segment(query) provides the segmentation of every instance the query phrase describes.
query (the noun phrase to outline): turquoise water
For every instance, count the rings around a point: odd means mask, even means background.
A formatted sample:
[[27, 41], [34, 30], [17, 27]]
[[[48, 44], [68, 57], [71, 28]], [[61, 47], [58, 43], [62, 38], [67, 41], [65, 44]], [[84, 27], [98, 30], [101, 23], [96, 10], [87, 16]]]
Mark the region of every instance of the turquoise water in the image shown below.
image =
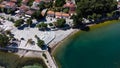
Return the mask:
[[82, 32], [77, 34], [80, 34], [76, 37], [72, 39], [71, 40], [70, 42], [66, 44], [59, 48], [55, 55], [55, 57], [60, 64], [61, 66], [61, 68], [120, 68], [120, 23], [115, 23], [117, 24], [113, 24], [111, 25], [105, 26], [92, 30], [88, 32]]

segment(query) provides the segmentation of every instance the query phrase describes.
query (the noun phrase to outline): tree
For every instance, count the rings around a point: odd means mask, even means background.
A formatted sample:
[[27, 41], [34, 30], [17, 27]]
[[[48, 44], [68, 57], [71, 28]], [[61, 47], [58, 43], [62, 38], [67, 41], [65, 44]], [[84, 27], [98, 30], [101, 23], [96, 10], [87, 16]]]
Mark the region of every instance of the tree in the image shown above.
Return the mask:
[[37, 45], [42, 48], [42, 46], [46, 43], [42, 40], [38, 39], [37, 41]]
[[40, 11], [42, 11], [45, 7], [45, 2], [42, 1], [38, 6]]
[[79, 18], [78, 15], [74, 15], [71, 17], [73, 20], [73, 22], [72, 27], [75, 28], [80, 27], [78, 26], [82, 25], [82, 21], [81, 23], [82, 19], [83, 18]]
[[27, 4], [28, 6], [32, 6], [34, 1], [35, 0], [29, 0]]
[[20, 19], [16, 21], [15, 22], [14, 26], [16, 27], [20, 27], [24, 22], [24, 20], [22, 19]]
[[57, 7], [61, 7], [66, 3], [65, 0], [55, 0], [55, 6]]
[[47, 24], [43, 22], [42, 22], [36, 26], [39, 27], [37, 28], [44, 30], [47, 28]]
[[41, 15], [41, 11], [36, 11], [30, 16], [33, 18], [37, 19], [38, 20], [44, 17]]
[[4, 34], [5, 35], [1, 34], [0, 35], [0, 47], [6, 47], [8, 44], [10, 40], [9, 37]]
[[65, 8], [64, 7], [63, 12], [68, 13], [69, 12], [69, 8]]
[[64, 26], [66, 22], [66, 20], [64, 19], [58, 19], [57, 22], [54, 22], [54, 25], [59, 28], [64, 27]]
[[84, 18], [82, 17], [86, 18], [89, 16], [87, 15], [92, 15], [94, 20], [99, 18], [101, 15], [104, 19], [104, 16], [105, 18], [107, 13], [111, 13], [111, 12], [116, 10], [117, 8], [117, 4], [116, 0], [98, 0], [100, 1], [96, 0], [75, 0], [77, 4], [77, 7], [76, 12], [78, 16], [78, 18]]
[[31, 26], [32, 24], [32, 19], [30, 17], [26, 22], [27, 25]]
[[51, 8], [53, 6], [53, 2], [47, 2], [45, 5], [46, 8]]
[[51, 23], [49, 23], [49, 26], [53, 26], [53, 24]]

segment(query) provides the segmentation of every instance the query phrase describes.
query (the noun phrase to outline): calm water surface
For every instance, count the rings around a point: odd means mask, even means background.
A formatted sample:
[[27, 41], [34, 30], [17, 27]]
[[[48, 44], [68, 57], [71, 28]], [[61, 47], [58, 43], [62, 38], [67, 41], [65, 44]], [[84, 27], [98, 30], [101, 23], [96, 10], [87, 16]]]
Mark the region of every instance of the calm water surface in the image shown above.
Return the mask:
[[61, 68], [120, 68], [120, 23], [115, 23], [117, 24], [113, 24], [111, 25], [105, 26], [92, 30], [88, 32], [84, 32], [78, 33], [80, 34], [76, 37], [74, 38], [70, 38], [73, 39], [68, 43], [64, 45], [60, 48], [58, 50], [55, 55], [56, 60], [57, 59], [61, 66]]

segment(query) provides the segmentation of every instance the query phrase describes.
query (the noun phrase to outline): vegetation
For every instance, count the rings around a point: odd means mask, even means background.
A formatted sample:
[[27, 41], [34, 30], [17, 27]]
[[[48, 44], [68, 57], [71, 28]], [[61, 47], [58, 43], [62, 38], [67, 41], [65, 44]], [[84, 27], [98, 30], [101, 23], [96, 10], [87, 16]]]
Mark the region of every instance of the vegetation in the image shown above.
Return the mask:
[[49, 3], [45, 3], [45, 7], [48, 8], [52, 8], [53, 6], [53, 2], [47, 2]]
[[38, 28], [42, 30], [45, 30], [47, 28], [47, 24], [43, 22], [42, 22], [36, 26], [38, 27]]
[[63, 12], [68, 13], [69, 12], [69, 8], [65, 8], [64, 7]]
[[49, 26], [53, 26], [53, 24], [51, 23], [49, 23]]
[[44, 44], [45, 44], [43, 40], [39, 39], [37, 41], [37, 45], [42, 48]]
[[55, 6], [58, 7], [62, 7], [65, 3], [66, 0], [55, 0]]
[[116, 0], [99, 0], [101, 1], [95, 0], [76, 0], [77, 6], [77, 7], [76, 11], [77, 15], [73, 17], [74, 21], [74, 23], [72, 23], [76, 26], [75, 27], [79, 25], [77, 24], [81, 25], [78, 23], [81, 23], [81, 19], [84, 18], [91, 19], [95, 20], [105, 18], [110, 15], [107, 15], [109, 12], [110, 14], [117, 9], [117, 4]]
[[29, 0], [27, 4], [28, 6], [32, 6], [34, 1], [35, 0]]
[[40, 11], [42, 11], [45, 7], [45, 2], [42, 1], [38, 6]]
[[45, 43], [44, 41], [40, 39], [36, 34], [35, 37], [37, 40], [37, 45], [42, 48]]
[[20, 20], [15, 21], [14, 26], [16, 27], [20, 27], [24, 22], [24, 20], [22, 19], [18, 19]]
[[33, 18], [38, 20], [44, 17], [41, 15], [41, 11], [37, 10], [39, 11], [35, 11], [31, 16]]
[[54, 25], [59, 28], [64, 27], [64, 26], [66, 22], [66, 20], [64, 19], [58, 19], [57, 22], [54, 22]]
[[29, 18], [26, 22], [27, 25], [31, 26], [32, 24], [33, 23], [31, 18]]
[[47, 67], [45, 64], [43, 59], [39, 58], [25, 57], [27, 58], [23, 57], [25, 58], [22, 58], [19, 62], [18, 66], [15, 68], [21, 68], [30, 67], [34, 68], [35, 67], [42, 68], [40, 67], [44, 68], [48, 68]]
[[0, 34], [0, 47], [6, 47], [8, 44], [10, 40], [9, 37], [4, 34]]

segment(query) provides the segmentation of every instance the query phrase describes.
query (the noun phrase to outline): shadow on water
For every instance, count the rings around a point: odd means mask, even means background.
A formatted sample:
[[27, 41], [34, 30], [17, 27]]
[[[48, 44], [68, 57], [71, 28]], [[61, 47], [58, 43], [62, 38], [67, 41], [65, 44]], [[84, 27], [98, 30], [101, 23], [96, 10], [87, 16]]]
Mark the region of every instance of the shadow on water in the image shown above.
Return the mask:
[[90, 31], [90, 27], [85, 25], [81, 25], [80, 28], [82, 31]]

